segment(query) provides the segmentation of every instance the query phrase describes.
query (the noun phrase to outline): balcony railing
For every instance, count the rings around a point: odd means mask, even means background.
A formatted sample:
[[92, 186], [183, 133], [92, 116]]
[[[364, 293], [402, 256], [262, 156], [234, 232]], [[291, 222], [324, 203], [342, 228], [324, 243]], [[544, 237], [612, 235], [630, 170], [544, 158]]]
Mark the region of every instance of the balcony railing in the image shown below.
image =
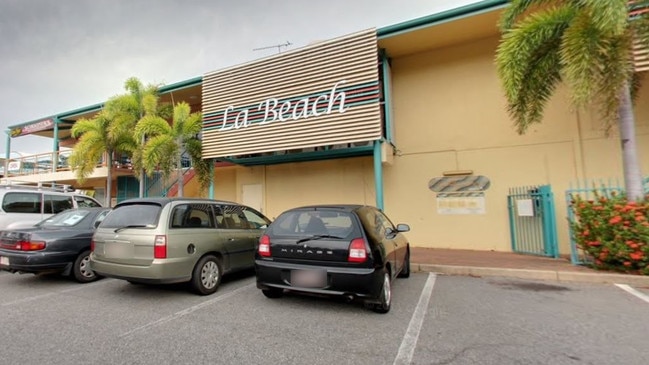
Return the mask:
[[[59, 152], [51, 152], [10, 158], [7, 164], [4, 163], [0, 164], [0, 175], [4, 176], [6, 175], [10, 177], [15, 176], [21, 176], [48, 173], [63, 171], [71, 171], [70, 167], [68, 163], [69, 158], [72, 151], [61, 151]], [[106, 166], [103, 160], [103, 158], [97, 166], [98, 167]], [[53, 161], [57, 161], [56, 169], [54, 169]], [[7, 165], [8, 174], [5, 174], [5, 168]]]

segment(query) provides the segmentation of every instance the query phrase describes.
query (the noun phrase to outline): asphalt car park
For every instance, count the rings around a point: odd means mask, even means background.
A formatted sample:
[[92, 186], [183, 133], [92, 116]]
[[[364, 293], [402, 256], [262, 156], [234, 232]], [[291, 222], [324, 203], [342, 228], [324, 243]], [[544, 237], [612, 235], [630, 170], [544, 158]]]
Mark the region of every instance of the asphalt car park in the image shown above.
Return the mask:
[[500, 278], [482, 278], [413, 273], [409, 280], [394, 280], [392, 310], [386, 314], [376, 314], [359, 303], [348, 303], [340, 299], [288, 292], [280, 301], [266, 298], [256, 287], [254, 272], [242, 272], [224, 278], [219, 290], [211, 296], [197, 296], [184, 289], [184, 284], [162, 285], [134, 285], [122, 280], [104, 279], [81, 286], [56, 275], [15, 275], [0, 272], [0, 354], [4, 363], [172, 364], [204, 363], [217, 364], [562, 364], [646, 364], [649, 354], [646, 344], [646, 330], [649, 326], [648, 303], [612, 284], [561, 283]]

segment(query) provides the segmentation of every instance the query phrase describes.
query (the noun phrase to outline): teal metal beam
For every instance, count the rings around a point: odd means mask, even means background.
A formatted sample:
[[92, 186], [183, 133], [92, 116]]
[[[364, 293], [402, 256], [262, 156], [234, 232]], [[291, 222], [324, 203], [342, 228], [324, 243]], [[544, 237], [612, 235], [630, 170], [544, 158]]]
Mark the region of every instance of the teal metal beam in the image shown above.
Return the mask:
[[382, 39], [420, 29], [462, 18], [475, 15], [505, 7], [509, 4], [510, 0], [486, 0], [463, 6], [416, 19], [377, 29], [377, 35], [378, 39]]
[[386, 53], [384, 49], [380, 49], [380, 54], [382, 66], [382, 83], [384, 100], [383, 107], [384, 114], [385, 134], [385, 138], [389, 143], [394, 144], [392, 132], [392, 104], [391, 85], [391, 81], [390, 76], [391, 76], [389, 60]]
[[54, 117], [53, 120], [54, 124], [53, 129], [53, 139], [52, 162], [52, 172], [56, 172], [58, 167], [59, 145], [58, 130], [59, 132], [59, 123], [60, 121], [58, 117]]
[[158, 90], [160, 94], [162, 94], [183, 89], [200, 85], [202, 84], [202, 76], [201, 76], [167, 85], [161, 86]]
[[376, 207], [382, 211], [384, 210], [384, 205], [383, 182], [382, 164], [381, 157], [381, 140], [374, 141], [373, 151], [374, 173], [375, 180], [376, 200]]
[[246, 166], [265, 165], [294, 162], [301, 162], [328, 159], [364, 156], [370, 156], [373, 152], [373, 145], [367, 146], [353, 147], [341, 149], [332, 149], [321, 151], [294, 153], [289, 153], [281, 155], [264, 156], [260, 157], [238, 158], [223, 158], [219, 160], [231, 162], [235, 164]]
[[8, 129], [4, 132], [6, 132], [6, 149], [4, 165], [4, 177], [7, 177], [9, 172], [8, 169], [11, 147], [11, 129]]
[[214, 177], [215, 171], [215, 162], [214, 160], [210, 160], [210, 170], [211, 176], [210, 183], [208, 191], [208, 198], [213, 199], [214, 199], [215, 193], [215, 175]]

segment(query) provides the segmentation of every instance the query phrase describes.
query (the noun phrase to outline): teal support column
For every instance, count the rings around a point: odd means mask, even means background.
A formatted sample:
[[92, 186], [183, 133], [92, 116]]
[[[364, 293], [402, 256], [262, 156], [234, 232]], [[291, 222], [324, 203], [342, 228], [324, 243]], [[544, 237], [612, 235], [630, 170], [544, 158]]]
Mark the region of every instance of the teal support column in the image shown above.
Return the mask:
[[373, 157], [374, 167], [375, 189], [376, 191], [376, 207], [383, 211], [384, 207], [383, 184], [382, 163], [381, 154], [381, 140], [375, 140], [374, 143]]
[[56, 172], [58, 168], [59, 150], [59, 149], [58, 126], [60, 121], [58, 117], [53, 117], [54, 126], [53, 127], [53, 142], [52, 165], [52, 172]]
[[215, 187], [214, 183], [215, 177], [214, 178], [215, 166], [215, 162], [214, 160], [210, 160], [210, 172], [211, 176], [210, 183], [208, 191], [208, 198], [210, 199], [214, 199], [215, 194]]
[[6, 149], [4, 165], [4, 170], [3, 174], [5, 178], [8, 177], [9, 173], [8, 169], [10, 156], [11, 146], [11, 130], [7, 128], [6, 133], [7, 137], [6, 138]]

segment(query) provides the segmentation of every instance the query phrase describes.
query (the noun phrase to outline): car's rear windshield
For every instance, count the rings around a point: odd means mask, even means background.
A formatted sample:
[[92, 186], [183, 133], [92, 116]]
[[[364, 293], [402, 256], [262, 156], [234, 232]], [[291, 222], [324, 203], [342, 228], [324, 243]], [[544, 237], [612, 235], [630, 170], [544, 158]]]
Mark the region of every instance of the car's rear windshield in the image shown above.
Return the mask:
[[156, 227], [161, 209], [161, 206], [156, 204], [130, 204], [128, 205], [118, 206], [111, 211], [102, 222], [100, 227], [107, 228], [138, 227]]
[[323, 210], [296, 210], [284, 212], [272, 223], [270, 233], [274, 235], [294, 235], [298, 236], [311, 235], [329, 235], [344, 238], [349, 236], [354, 230], [354, 220], [351, 213], [345, 211]]

